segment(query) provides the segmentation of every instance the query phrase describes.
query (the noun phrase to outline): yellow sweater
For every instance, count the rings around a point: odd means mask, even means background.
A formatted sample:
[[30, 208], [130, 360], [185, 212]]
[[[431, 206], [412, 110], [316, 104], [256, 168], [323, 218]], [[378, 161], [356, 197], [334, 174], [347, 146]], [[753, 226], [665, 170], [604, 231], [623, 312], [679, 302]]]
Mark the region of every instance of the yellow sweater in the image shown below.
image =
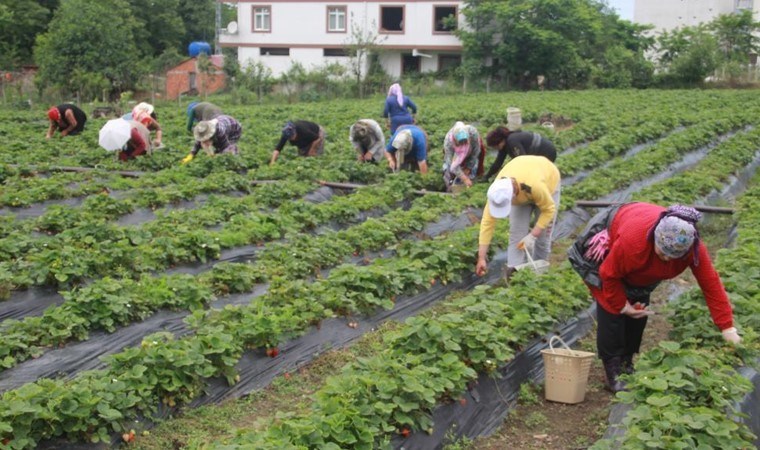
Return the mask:
[[[520, 187], [518, 192], [512, 201], [512, 205], [534, 204], [541, 210], [536, 225], [541, 228], [546, 228], [553, 219], [557, 207], [552, 197], [553, 193], [558, 189], [561, 178], [558, 168], [548, 159], [542, 156], [522, 155], [511, 160], [504, 166], [495, 179], [508, 178], [514, 178]], [[480, 227], [479, 240], [479, 245], [489, 245], [492, 239], [497, 219], [492, 217], [489, 210], [488, 202], [486, 202]]]

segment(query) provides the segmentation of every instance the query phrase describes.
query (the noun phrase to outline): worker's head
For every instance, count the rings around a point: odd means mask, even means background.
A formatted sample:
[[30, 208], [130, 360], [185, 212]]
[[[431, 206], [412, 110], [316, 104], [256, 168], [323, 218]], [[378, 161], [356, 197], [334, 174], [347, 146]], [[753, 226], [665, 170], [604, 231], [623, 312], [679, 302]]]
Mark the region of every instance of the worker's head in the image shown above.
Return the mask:
[[287, 139], [292, 141], [292, 140], [296, 138], [296, 129], [295, 125], [292, 121], [288, 121], [285, 125], [282, 130], [282, 135], [286, 137]]
[[677, 259], [683, 257], [690, 249], [694, 249], [695, 264], [698, 264], [697, 251], [699, 235], [696, 225], [701, 218], [701, 213], [694, 208], [682, 205], [673, 205], [661, 214], [659, 219], [648, 233], [648, 238], [653, 240], [656, 254], [663, 260]]
[[357, 121], [353, 126], [353, 130], [354, 138], [359, 139], [365, 138], [369, 133], [369, 128], [365, 122], [361, 121]]
[[513, 179], [508, 177], [495, 180], [489, 188], [487, 194], [489, 211], [492, 217], [497, 218], [504, 218], [508, 216], [511, 210], [511, 204], [514, 194]]
[[391, 143], [391, 147], [404, 154], [408, 153], [411, 149], [413, 142], [411, 131], [407, 129], [397, 131]]
[[507, 127], [499, 126], [493, 130], [488, 133], [486, 137], [486, 143], [488, 147], [497, 149], [501, 150], [506, 143], [507, 138], [511, 132]]
[[674, 216], [670, 216], [662, 219], [655, 228], [654, 236], [656, 249], [663, 259], [677, 259], [683, 257], [691, 248], [694, 243], [696, 236], [696, 231], [693, 224]]
[[202, 121], [197, 124], [193, 130], [195, 140], [202, 143], [208, 141], [212, 139], [216, 132], [216, 128], [218, 121], [217, 119], [213, 119], [206, 121]]
[[52, 121], [58, 122], [60, 119], [60, 112], [58, 108], [54, 106], [47, 111], [48, 118]]
[[188, 105], [187, 110], [187, 115], [188, 117], [192, 117], [193, 116], [195, 107], [197, 106], [199, 102], [192, 102]]

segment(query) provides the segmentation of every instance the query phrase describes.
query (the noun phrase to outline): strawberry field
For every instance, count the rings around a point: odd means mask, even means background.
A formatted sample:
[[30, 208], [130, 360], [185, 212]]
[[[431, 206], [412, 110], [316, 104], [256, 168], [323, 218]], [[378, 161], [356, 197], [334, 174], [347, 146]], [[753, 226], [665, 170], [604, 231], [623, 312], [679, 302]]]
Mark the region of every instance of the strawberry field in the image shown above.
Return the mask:
[[[262, 422], [237, 425], [233, 436], [189, 443], [192, 448], [307, 449], [440, 448], [444, 441], [492, 432], [510, 409], [488, 410], [476, 394], [488, 380], [507, 379], [518, 365], [525, 376], [513, 384], [541, 377], [540, 359], [524, 357], [530, 349], [546, 347], [544, 337], [582, 322], [568, 342], [590, 331], [593, 309], [587, 289], [565, 261], [564, 249], [593, 212], [573, 206], [577, 200], [640, 201], [725, 206], [735, 209], [715, 260], [731, 299], [744, 345], [728, 347], [711, 321], [699, 289], [687, 290], [669, 303], [672, 339], [641, 355], [628, 392], [617, 396], [627, 412], [596, 448], [751, 448], [759, 430], [745, 415], [755, 404], [747, 399], [755, 389], [751, 367], [757, 362], [760, 321], [760, 187], [755, 171], [760, 162], [760, 92], [711, 90], [550, 92], [414, 98], [420, 109], [417, 120], [430, 136], [429, 174], [390, 173], [384, 165], [358, 164], [347, 133], [357, 118], [379, 118], [382, 99], [289, 105], [244, 107], [213, 100], [243, 125], [240, 156], [198, 157], [186, 166], [178, 164], [191, 148], [192, 136], [185, 131], [185, 105], [157, 105], [166, 148], [124, 164], [97, 146], [98, 130], [107, 119], [90, 119], [82, 136], [45, 140], [45, 112], [0, 110], [0, 310], [0, 449], [61, 448], [81, 443], [100, 448], [139, 445], [157, 421], [168, 421], [188, 410], [248, 396], [318, 360], [322, 353], [373, 336], [369, 348], [335, 374], [318, 381], [316, 390], [296, 405], [286, 402], [262, 413]], [[560, 152], [556, 162], [562, 174], [562, 198], [551, 268], [544, 276], [520, 271], [507, 288], [500, 279], [509, 224], [499, 223], [488, 275], [474, 277], [479, 221], [488, 184], [480, 183], [457, 195], [446, 195], [440, 173], [443, 137], [457, 119], [476, 125], [481, 134], [506, 121], [506, 106], [522, 108], [524, 128], [549, 136]], [[313, 120], [327, 129], [324, 157], [300, 158], [287, 146], [275, 167], [267, 164], [284, 122], [295, 119]]]

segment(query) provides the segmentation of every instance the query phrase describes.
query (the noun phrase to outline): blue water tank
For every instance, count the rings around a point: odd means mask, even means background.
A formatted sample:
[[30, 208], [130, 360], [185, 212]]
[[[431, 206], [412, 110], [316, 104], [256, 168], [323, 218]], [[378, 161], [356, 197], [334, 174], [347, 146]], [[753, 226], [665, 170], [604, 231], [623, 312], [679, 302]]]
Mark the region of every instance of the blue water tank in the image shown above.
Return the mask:
[[204, 53], [207, 55], [211, 55], [211, 48], [210, 44], [206, 42], [202, 42], [198, 41], [199, 42], [193, 42], [189, 44], [188, 51], [190, 57], [197, 57], [200, 53]]

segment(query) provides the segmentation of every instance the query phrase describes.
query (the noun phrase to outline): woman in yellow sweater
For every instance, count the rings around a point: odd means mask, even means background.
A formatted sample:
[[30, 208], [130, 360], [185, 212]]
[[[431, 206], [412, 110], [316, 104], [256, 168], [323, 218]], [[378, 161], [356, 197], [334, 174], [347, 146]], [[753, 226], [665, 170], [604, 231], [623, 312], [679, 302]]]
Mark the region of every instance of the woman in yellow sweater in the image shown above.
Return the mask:
[[527, 261], [525, 251], [529, 251], [534, 259], [546, 259], [551, 251], [552, 229], [556, 219], [560, 196], [560, 174], [558, 168], [548, 159], [542, 156], [524, 155], [513, 159], [503, 167], [488, 190], [487, 200], [480, 226], [478, 259], [475, 272], [479, 276], [485, 275], [487, 268], [487, 252], [495, 230], [496, 220], [509, 217], [510, 221], [510, 228], [506, 275], [508, 280], [514, 271], [516, 266]]

